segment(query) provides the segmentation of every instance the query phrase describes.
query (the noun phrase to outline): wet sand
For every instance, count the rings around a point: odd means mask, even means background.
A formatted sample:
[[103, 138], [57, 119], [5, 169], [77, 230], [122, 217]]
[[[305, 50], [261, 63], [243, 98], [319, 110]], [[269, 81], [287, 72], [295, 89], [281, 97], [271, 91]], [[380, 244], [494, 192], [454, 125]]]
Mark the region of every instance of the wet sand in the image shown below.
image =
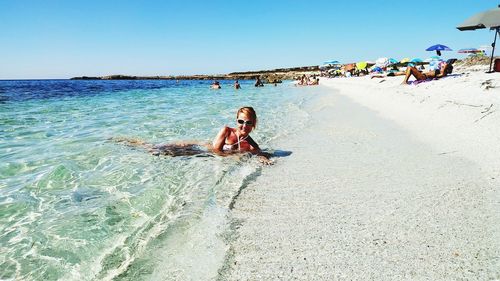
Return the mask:
[[219, 271], [222, 280], [401, 280], [490, 280], [500, 278], [500, 239], [498, 223], [500, 218], [499, 181], [480, 164], [457, 153], [441, 150], [418, 137], [410, 130], [350, 100], [331, 89], [325, 89], [323, 94], [309, 104], [307, 110], [311, 116], [309, 127], [297, 135], [283, 140], [279, 147], [294, 152], [289, 157], [281, 159], [273, 167], [262, 169], [261, 175], [244, 189], [236, 200], [231, 216], [234, 229], [234, 237], [227, 255], [227, 266]]

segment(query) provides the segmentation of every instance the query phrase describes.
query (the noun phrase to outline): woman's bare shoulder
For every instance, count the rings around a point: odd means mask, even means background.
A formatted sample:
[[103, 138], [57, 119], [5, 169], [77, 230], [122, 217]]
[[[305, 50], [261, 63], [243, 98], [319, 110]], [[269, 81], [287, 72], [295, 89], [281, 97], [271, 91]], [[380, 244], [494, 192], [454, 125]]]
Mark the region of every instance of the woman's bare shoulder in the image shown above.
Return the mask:
[[220, 130], [223, 131], [227, 134], [228, 134], [232, 133], [234, 129], [226, 125]]
[[233, 130], [234, 129], [226, 125], [222, 127], [217, 135], [217, 137], [222, 137], [227, 138], [232, 132]]

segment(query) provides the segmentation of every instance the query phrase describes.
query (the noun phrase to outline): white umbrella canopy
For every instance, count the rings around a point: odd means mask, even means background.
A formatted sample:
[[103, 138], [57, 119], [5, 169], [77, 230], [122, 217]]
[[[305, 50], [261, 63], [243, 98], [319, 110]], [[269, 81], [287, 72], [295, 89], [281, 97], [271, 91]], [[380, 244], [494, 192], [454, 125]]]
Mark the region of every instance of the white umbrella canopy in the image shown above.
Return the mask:
[[386, 67], [389, 63], [389, 62], [388, 58], [384, 57], [380, 57], [382, 58], [379, 58], [375, 61], [375, 65], [381, 67]]

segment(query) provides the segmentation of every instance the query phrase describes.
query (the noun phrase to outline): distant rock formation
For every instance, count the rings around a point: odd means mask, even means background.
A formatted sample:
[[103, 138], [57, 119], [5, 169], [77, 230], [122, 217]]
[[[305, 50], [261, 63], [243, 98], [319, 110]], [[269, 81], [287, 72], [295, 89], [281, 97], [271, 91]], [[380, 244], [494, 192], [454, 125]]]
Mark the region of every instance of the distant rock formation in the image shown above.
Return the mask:
[[97, 77], [81, 76], [83, 77], [74, 77], [70, 80], [256, 80], [258, 76], [264, 83], [280, 83], [284, 80], [294, 79], [304, 73], [319, 72], [319, 66], [306, 66], [304, 67], [282, 68], [278, 69], [241, 72], [235, 72], [227, 74], [213, 75], [191, 75], [169, 76], [139, 76], [117, 75], [112, 75]]

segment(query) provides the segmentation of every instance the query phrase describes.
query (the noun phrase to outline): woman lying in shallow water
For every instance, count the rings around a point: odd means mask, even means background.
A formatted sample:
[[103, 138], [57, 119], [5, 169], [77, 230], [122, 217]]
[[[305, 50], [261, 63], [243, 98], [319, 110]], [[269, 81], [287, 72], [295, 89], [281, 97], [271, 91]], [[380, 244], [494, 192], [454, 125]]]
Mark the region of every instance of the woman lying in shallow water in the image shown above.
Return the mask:
[[152, 145], [139, 140], [121, 139], [114, 139], [115, 141], [125, 143], [131, 146], [145, 147], [154, 155], [181, 156], [190, 156], [210, 153], [210, 152], [223, 156], [241, 153], [250, 153], [258, 156], [260, 161], [265, 164], [272, 164], [272, 161], [270, 160], [271, 154], [262, 151], [256, 142], [250, 136], [250, 134], [257, 124], [257, 116], [255, 110], [251, 107], [242, 107], [237, 112], [236, 116], [237, 126], [233, 128], [225, 126], [219, 131], [212, 144], [200, 143], [179, 143], [160, 145]]

